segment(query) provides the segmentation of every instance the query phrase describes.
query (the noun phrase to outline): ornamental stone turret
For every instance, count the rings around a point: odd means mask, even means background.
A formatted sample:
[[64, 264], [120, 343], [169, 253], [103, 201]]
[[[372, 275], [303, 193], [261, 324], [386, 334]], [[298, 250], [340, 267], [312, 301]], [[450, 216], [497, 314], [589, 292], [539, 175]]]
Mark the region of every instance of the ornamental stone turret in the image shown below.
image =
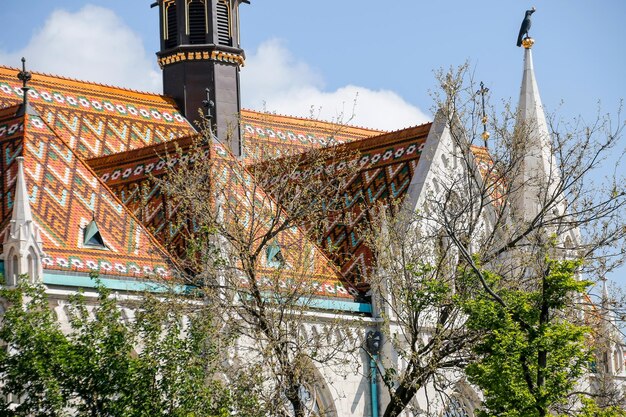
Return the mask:
[[42, 281], [43, 275], [42, 257], [44, 257], [43, 246], [38, 226], [32, 217], [24, 171], [24, 157], [17, 157], [18, 169], [16, 180], [12, 215], [8, 232], [3, 243], [3, 255], [5, 263], [5, 280], [7, 286], [15, 286], [20, 275], [27, 274], [31, 282]]

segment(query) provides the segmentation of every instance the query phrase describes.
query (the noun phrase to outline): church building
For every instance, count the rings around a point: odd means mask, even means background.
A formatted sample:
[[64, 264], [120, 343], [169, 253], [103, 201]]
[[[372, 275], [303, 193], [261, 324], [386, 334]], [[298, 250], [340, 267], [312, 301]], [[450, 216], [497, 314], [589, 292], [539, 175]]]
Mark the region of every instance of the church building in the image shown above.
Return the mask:
[[[184, 247], [184, 237], [171, 227], [171, 205], [157, 187], [145, 190], [151, 177], [160, 177], [179, 162], [163, 158], [164, 153], [186, 148], [201, 135], [202, 126], [212, 132], [215, 151], [207, 157], [238, 161], [248, 168], [259, 161], [332, 147], [359, 154], [358, 169], [345, 190], [346, 210], [352, 214], [342, 221], [327, 221], [319, 239], [312, 239], [305, 229], [291, 228], [284, 239], [312, 248], [314, 264], [309, 278], [316, 288], [316, 312], [354, 318], [351, 334], [364, 342], [367, 331], [377, 331], [382, 311], [361, 283], [363, 272], [375, 269], [373, 251], [361, 234], [371, 218], [359, 208], [359, 204], [374, 206], [400, 200], [416, 209], [423, 200], [435, 175], [448, 169], [446, 155], [450, 145], [450, 128], [439, 120], [397, 131], [389, 132], [241, 109], [240, 72], [246, 61], [239, 34], [239, 6], [247, 0], [158, 0], [160, 43], [157, 59], [163, 73], [163, 95], [147, 93], [53, 75], [28, 72], [27, 62], [20, 68], [0, 65], [0, 215], [0, 270], [7, 286], [13, 286], [24, 273], [33, 282], [42, 283], [60, 306], [70, 293], [96, 287], [90, 276], [95, 272], [109, 289], [126, 294], [145, 291], [153, 281], [175, 279], [177, 263], [170, 246], [173, 241]], [[360, 363], [342, 365], [349, 369], [361, 369], [360, 373], [318, 369], [321, 389], [317, 409], [325, 408], [325, 416], [378, 416], [386, 400], [381, 385], [371, 378], [369, 357], [365, 351], [354, 359]], [[551, 165], [547, 130], [532, 61], [532, 43], [525, 43], [519, 117], [538, 121], [543, 138], [535, 143], [525, 167], [535, 173]], [[480, 399], [466, 382], [459, 384], [451, 408], [442, 415], [471, 416]], [[268, 274], [296, 255], [279, 246], [268, 247], [261, 271]], [[611, 361], [611, 373], [625, 376], [621, 347], [616, 347], [617, 362]], [[486, 148], [476, 148], [477, 155], [487, 155]], [[271, 195], [271, 184], [262, 184], [266, 192]], [[415, 400], [421, 407], [427, 399], [421, 397]], [[520, 204], [532, 206], [525, 195]]]

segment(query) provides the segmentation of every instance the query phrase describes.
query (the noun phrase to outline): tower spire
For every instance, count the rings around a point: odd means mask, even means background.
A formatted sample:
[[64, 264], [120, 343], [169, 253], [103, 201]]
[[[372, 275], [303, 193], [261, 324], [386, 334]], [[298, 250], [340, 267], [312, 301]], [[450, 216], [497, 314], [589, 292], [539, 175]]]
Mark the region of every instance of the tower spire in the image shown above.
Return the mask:
[[32, 217], [24, 173], [23, 163], [25, 158], [19, 157], [17, 158], [18, 166], [18, 172], [16, 180], [15, 192], [15, 196], [13, 204], [12, 219], [11, 218], [12, 233], [14, 233], [19, 225], [29, 222], [32, 222]]
[[518, 197], [517, 209], [526, 221], [535, 218], [541, 209], [543, 201], [554, 192], [555, 184], [559, 178], [553, 154], [551, 138], [535, 74], [532, 53], [533, 39], [528, 37], [523, 40], [524, 52], [524, 67], [517, 113], [514, 153], [520, 164], [520, 169], [517, 174], [520, 186], [515, 188], [522, 194]]

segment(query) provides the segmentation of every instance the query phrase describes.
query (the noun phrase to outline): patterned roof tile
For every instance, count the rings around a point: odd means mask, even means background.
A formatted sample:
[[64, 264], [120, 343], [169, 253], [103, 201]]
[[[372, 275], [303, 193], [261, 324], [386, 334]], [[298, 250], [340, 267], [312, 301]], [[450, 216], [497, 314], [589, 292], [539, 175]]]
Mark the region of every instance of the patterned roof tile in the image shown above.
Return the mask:
[[[82, 158], [92, 158], [131, 150], [195, 133], [194, 129], [178, 111], [172, 101], [160, 95], [140, 92], [35, 73], [30, 83], [29, 101], [54, 131], [67, 137], [69, 146]], [[21, 103], [23, 94], [19, 81], [16, 77], [18, 69], [0, 66], [0, 108]]]
[[[344, 196], [344, 208], [329, 215], [326, 222], [321, 225], [309, 225], [308, 232], [316, 235], [318, 244], [337, 265], [349, 282], [359, 285], [364, 275], [369, 273], [373, 259], [372, 251], [366, 244], [362, 236], [363, 231], [371, 216], [371, 210], [381, 204], [389, 206], [392, 201], [401, 200], [405, 196], [414, 173], [432, 124], [428, 123], [419, 126], [346, 143], [337, 147], [337, 152], [349, 155], [355, 151], [358, 157], [356, 176], [346, 185]], [[268, 180], [264, 187], [271, 195], [273, 184], [279, 183], [282, 179], [277, 177]], [[340, 160], [337, 165], [349, 162]], [[301, 170], [307, 170], [306, 163]], [[333, 167], [327, 166], [327, 170]]]
[[[11, 120], [8, 124], [21, 122], [23, 128], [16, 128], [13, 136], [0, 137], [0, 145], [5, 156], [0, 167], [4, 173], [2, 184], [4, 231], [10, 217], [17, 164], [14, 159], [21, 154], [25, 160], [25, 172], [34, 219], [40, 227], [46, 257], [42, 260], [46, 269], [67, 270], [81, 272], [95, 271], [102, 274], [141, 278], [153, 274], [164, 276], [169, 274], [169, 256], [135, 218], [72, 149], [68, 147], [66, 142], [52, 131], [41, 117], [27, 115], [24, 129], [24, 118]], [[97, 222], [107, 249], [95, 249], [84, 246], [84, 229], [93, 218]]]
[[243, 140], [244, 147], [249, 156], [248, 162], [253, 162], [269, 158], [281, 157], [286, 152], [304, 152], [310, 149], [349, 142], [373, 136], [379, 136], [383, 131], [352, 126], [345, 124], [264, 113], [248, 110], [242, 110], [241, 117]]
[[[163, 243], [178, 233], [169, 226], [173, 210], [158, 189], [150, 189], [150, 176], [161, 175], [185, 155], [174, 155], [166, 162], [162, 157], [164, 152], [189, 146], [197, 133], [179, 113], [172, 101], [160, 95], [139, 92], [34, 73], [29, 93], [30, 103], [42, 117], [28, 116], [26, 130], [22, 120], [13, 117], [23, 94], [16, 77], [17, 69], [0, 66], [0, 143], [2, 154], [0, 169], [5, 174], [1, 185], [2, 217], [4, 226], [9, 218], [16, 167], [13, 159], [23, 153], [33, 213], [42, 230], [46, 254], [45, 268], [80, 271], [96, 270], [109, 274], [141, 277], [148, 271], [166, 273], [170, 257], [153, 236]], [[310, 276], [322, 296], [351, 297], [356, 295], [344, 277], [354, 284], [371, 265], [372, 255], [359, 235], [359, 230], [368, 219], [368, 210], [376, 204], [403, 197], [411, 180], [429, 129], [429, 124], [391, 133], [334, 123], [242, 110], [241, 117], [244, 147], [248, 152], [247, 164], [332, 145], [359, 153], [359, 170], [346, 189], [344, 210], [330, 215], [317, 242], [312, 242], [305, 231], [296, 228], [285, 231], [277, 239], [283, 249], [286, 262], [295, 263], [299, 254], [312, 250], [315, 260]], [[238, 161], [218, 143], [211, 154], [223, 175], [217, 179], [232, 189], [234, 199], [246, 195], [245, 182], [230, 177], [228, 166]], [[109, 249], [101, 250], [83, 247], [83, 228], [94, 218]], [[146, 205], [140, 204], [139, 188], [148, 185]], [[276, 269], [261, 265], [261, 275], [272, 275]], [[263, 204], [277, 204], [261, 190]], [[271, 181], [265, 186], [271, 195]]]

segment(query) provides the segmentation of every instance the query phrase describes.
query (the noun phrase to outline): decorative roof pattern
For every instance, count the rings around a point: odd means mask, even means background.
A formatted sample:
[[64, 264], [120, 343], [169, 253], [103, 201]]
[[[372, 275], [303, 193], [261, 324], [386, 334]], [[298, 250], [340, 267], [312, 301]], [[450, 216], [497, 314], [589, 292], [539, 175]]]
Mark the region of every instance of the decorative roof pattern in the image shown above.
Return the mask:
[[[41, 74], [33, 73], [33, 78], [30, 83], [29, 102], [39, 113], [44, 121], [58, 134], [64, 137], [72, 149], [82, 158], [87, 159], [143, 147], [196, 133], [195, 131], [178, 111], [172, 101], [159, 95], [139, 92]], [[23, 92], [16, 77], [18, 69], [0, 66], [0, 108], [22, 103]]]
[[[29, 93], [30, 102], [42, 117], [29, 116], [25, 135], [23, 121], [7, 118], [16, 111], [1, 110], [0, 135], [3, 157], [1, 168], [6, 173], [1, 190], [3, 219], [10, 217], [11, 197], [14, 175], [13, 159], [23, 153], [35, 220], [40, 224], [46, 252], [45, 268], [88, 272], [94, 270], [109, 274], [142, 277], [148, 272], [167, 274], [168, 255], [157, 241], [184, 244], [181, 232], [172, 226], [176, 211], [150, 179], [186, 160], [185, 151], [198, 134], [175, 109], [171, 101], [161, 96], [38, 74], [33, 79]], [[249, 155], [244, 164], [333, 145], [359, 154], [358, 173], [346, 188], [344, 210], [330, 215], [325, 225], [310, 225], [321, 231], [317, 245], [309, 240], [308, 234], [297, 228], [284, 231], [277, 238], [285, 263], [295, 265], [303, 252], [313, 253], [312, 268], [306, 273], [320, 295], [351, 298], [357, 292], [346, 281], [356, 284], [371, 265], [371, 253], [358, 233], [369, 218], [369, 209], [381, 202], [387, 203], [404, 196], [412, 177], [430, 126], [426, 125], [382, 135], [380, 131], [331, 123], [243, 110], [241, 116], [244, 145]], [[242, 207], [249, 203], [250, 191], [245, 187], [254, 179], [228, 168], [240, 163], [219, 144], [215, 144], [210, 156], [215, 163], [215, 184], [229, 190]], [[22, 91], [14, 78], [18, 70], [0, 66], [0, 108], [22, 102]], [[108, 250], [84, 246], [84, 229], [92, 219], [96, 221]], [[255, 185], [254, 190], [265, 205], [278, 207], [269, 195]], [[276, 268], [261, 263], [259, 273], [268, 277], [276, 274]], [[281, 270], [287, 286], [295, 272]], [[177, 155], [176, 146], [183, 150], [183, 155]], [[167, 150], [170, 154], [166, 161], [162, 157]], [[271, 190], [271, 180], [264, 188]]]
[[[357, 173], [345, 189], [343, 210], [329, 215], [326, 223], [321, 225], [309, 225], [308, 232], [317, 236], [318, 244], [337, 265], [348, 281], [357, 285], [362, 282], [364, 274], [368, 273], [372, 263], [372, 252], [366, 245], [362, 236], [363, 231], [370, 220], [371, 210], [381, 204], [388, 205], [393, 201], [401, 199], [405, 196], [414, 173], [431, 125], [427, 123], [413, 128], [348, 143], [339, 147], [351, 151], [357, 151], [359, 160], [355, 162], [359, 168]], [[271, 195], [272, 186], [282, 180], [277, 177], [268, 181], [264, 186]], [[334, 166], [327, 166], [326, 170], [333, 170]], [[343, 161], [336, 164], [346, 164], [350, 162]]]
[[257, 162], [264, 159], [280, 157], [287, 152], [303, 152], [309, 149], [344, 143], [380, 135], [383, 131], [351, 126], [343, 124], [271, 114], [257, 112], [249, 110], [242, 110], [241, 116], [243, 143], [248, 162]]
[[12, 215], [13, 201], [15, 194], [15, 184], [17, 172], [17, 167], [16, 158], [22, 155], [24, 128], [23, 130], [24, 117], [14, 117], [19, 106], [13, 106], [8, 108], [0, 110], [0, 172], [3, 174], [0, 183], [0, 194], [2, 229], [1, 227], [0, 241], [4, 241], [5, 234], [7, 230], [7, 225]]
[[[285, 212], [278, 203], [257, 184], [254, 176], [240, 165], [231, 154], [219, 145], [215, 145], [211, 154], [214, 161], [212, 186], [224, 192], [220, 196], [226, 201], [225, 206], [229, 207], [236, 219], [228, 219], [228, 210], [224, 209], [225, 221], [233, 221], [238, 222], [237, 228], [247, 224], [261, 234], [266, 233], [267, 224], [271, 223], [274, 216], [284, 216]], [[358, 292], [350, 285], [344, 282], [339, 271], [334, 265], [314, 243], [310, 241], [305, 232], [297, 227], [292, 227], [281, 232], [276, 236], [275, 240], [281, 248], [284, 263], [291, 267], [281, 269], [280, 274], [286, 285], [288, 280], [292, 279], [296, 280], [302, 279], [302, 275], [306, 275], [318, 294], [339, 297], [354, 297]], [[262, 276], [271, 276], [276, 274], [276, 269], [262, 262], [258, 267], [258, 273]], [[304, 259], [309, 255], [311, 259]]]
[[[17, 164], [14, 159], [20, 155], [24, 156], [26, 178], [34, 220], [39, 224], [46, 255], [43, 259], [44, 269], [67, 270], [81, 272], [95, 271], [102, 274], [141, 278], [154, 274], [166, 277], [169, 273], [169, 259], [166, 253], [154, 239], [78, 156], [40, 117], [29, 115], [21, 129], [15, 128], [19, 133], [0, 141], [4, 157], [2, 161], [3, 179], [3, 218], [6, 222], [10, 216]], [[97, 222], [107, 249], [95, 249], [84, 246], [84, 229], [93, 218]]]
[[[188, 161], [193, 162], [199, 155], [189, 156], [185, 153], [193, 142], [193, 137], [186, 137], [174, 141], [124, 153], [93, 159], [89, 163], [101, 179], [143, 223], [160, 242], [168, 247], [177, 247], [185, 244], [184, 231], [173, 226], [177, 224], [177, 211], [151, 179], [162, 176], [170, 169]], [[277, 236], [286, 264], [302, 265], [303, 260], [297, 258], [304, 253], [311, 253], [314, 268], [307, 273], [318, 294], [336, 297], [353, 297], [357, 291], [343, 283], [341, 274], [319, 248], [308, 239], [304, 231], [295, 228], [284, 232]], [[233, 205], [241, 208], [240, 217], [245, 216], [251, 194], [258, 199], [258, 204], [265, 206], [265, 211], [275, 212], [275, 202], [258, 187], [249, 188], [254, 179], [239, 177], [248, 175], [245, 170], [223, 146], [214, 143], [211, 153], [207, 148], [201, 157], [213, 159], [213, 186], [230, 191], [225, 199], [238, 202]], [[280, 269], [281, 279], [295, 281], [300, 272], [296, 270]], [[259, 275], [269, 277], [276, 274], [276, 268], [261, 264], [258, 269]]]

